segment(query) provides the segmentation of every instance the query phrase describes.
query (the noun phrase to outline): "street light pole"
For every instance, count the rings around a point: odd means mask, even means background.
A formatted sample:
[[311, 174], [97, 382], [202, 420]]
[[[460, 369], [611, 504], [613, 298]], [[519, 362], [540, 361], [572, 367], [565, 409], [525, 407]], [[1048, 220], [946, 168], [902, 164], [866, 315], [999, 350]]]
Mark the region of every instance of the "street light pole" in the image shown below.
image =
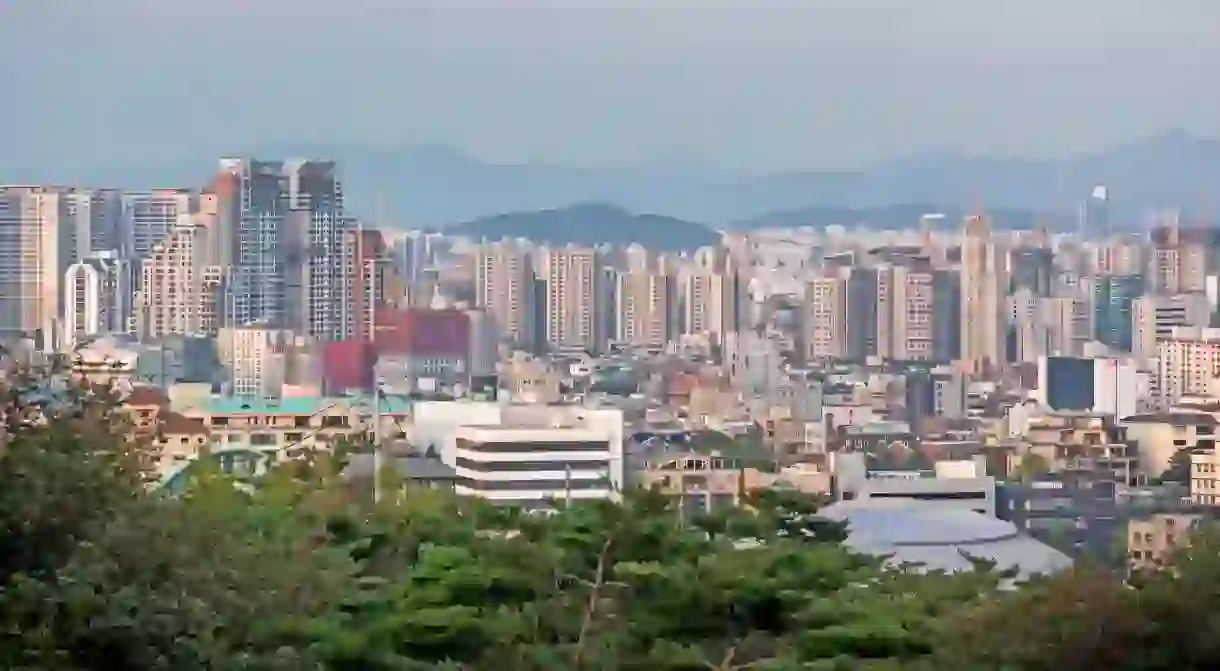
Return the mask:
[[382, 474], [383, 460], [381, 440], [381, 415], [380, 411], [381, 385], [375, 382], [373, 390], [373, 425], [373, 493], [374, 503], [380, 503], [382, 496]]

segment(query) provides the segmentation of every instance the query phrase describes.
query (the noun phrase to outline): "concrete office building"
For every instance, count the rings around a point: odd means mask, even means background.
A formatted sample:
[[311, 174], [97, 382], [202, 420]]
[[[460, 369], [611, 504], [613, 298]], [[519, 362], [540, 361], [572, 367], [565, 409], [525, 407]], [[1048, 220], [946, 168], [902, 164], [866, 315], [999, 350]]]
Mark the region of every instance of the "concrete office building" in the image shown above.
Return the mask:
[[572, 406], [516, 405], [481, 402], [456, 401], [452, 402], [424, 402], [415, 404], [412, 443], [424, 449], [430, 448], [439, 453], [443, 462], [455, 468], [459, 477], [455, 492], [496, 502], [533, 506], [545, 506], [548, 499], [619, 499], [624, 481], [623, 444], [623, 418], [621, 410]]

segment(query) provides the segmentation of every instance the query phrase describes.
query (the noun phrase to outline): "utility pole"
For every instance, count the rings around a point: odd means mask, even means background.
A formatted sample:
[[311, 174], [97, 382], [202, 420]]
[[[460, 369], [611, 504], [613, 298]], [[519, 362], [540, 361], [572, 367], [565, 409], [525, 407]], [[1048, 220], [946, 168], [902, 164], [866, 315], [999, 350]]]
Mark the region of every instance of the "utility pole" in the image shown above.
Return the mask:
[[381, 391], [381, 384], [375, 381], [373, 391], [373, 493], [374, 503], [380, 503], [382, 496], [382, 476], [383, 460], [381, 438], [381, 415], [380, 411]]

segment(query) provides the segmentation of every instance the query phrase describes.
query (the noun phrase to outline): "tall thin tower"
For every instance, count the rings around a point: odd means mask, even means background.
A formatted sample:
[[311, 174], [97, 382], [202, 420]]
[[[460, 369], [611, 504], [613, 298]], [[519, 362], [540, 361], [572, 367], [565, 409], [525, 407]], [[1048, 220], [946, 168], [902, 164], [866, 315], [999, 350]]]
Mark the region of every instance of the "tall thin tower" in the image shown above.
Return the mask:
[[967, 218], [961, 248], [961, 336], [962, 362], [969, 372], [980, 377], [993, 377], [1002, 371], [1006, 358], [1007, 320], [1005, 314], [1005, 301], [1008, 283], [1008, 266], [1006, 253], [992, 238], [989, 223], [982, 215]]

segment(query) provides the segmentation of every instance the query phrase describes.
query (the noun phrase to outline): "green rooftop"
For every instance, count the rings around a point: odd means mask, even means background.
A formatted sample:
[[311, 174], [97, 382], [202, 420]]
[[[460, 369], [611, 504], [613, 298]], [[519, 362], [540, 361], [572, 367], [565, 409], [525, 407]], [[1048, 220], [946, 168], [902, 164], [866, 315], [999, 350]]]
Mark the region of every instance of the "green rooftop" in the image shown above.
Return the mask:
[[[372, 394], [352, 394], [338, 397], [313, 396], [286, 397], [279, 399], [266, 399], [254, 397], [226, 396], [212, 396], [202, 404], [202, 411], [217, 414], [280, 414], [313, 415], [340, 403], [356, 405], [372, 409]], [[398, 414], [408, 412], [411, 406], [411, 400], [403, 395], [388, 395], [382, 395], [380, 412]]]

